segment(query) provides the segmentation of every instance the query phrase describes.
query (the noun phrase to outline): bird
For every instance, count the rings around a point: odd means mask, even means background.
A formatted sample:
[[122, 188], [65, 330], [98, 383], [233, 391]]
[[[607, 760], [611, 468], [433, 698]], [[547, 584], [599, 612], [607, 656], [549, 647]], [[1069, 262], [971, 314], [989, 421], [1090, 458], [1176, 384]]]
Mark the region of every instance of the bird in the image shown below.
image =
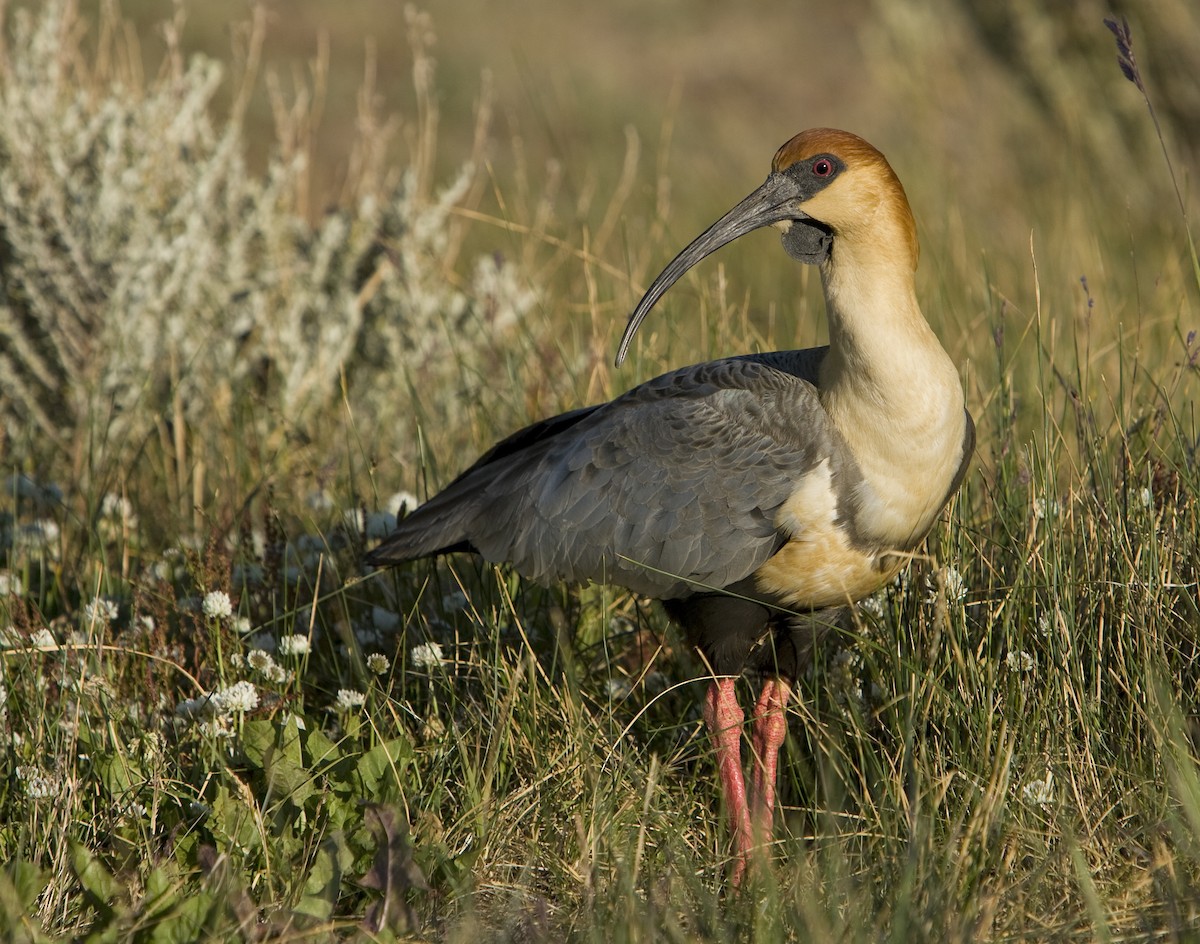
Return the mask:
[[[709, 674], [701, 715], [710, 733], [733, 851], [730, 881], [739, 886], [754, 852], [773, 835], [778, 755], [787, 733], [786, 711], [798, 676], [823, 637], [845, 619], [850, 607], [890, 582], [911, 558], [965, 478], [974, 449], [975, 431], [956, 366], [921, 313], [914, 284], [920, 246], [905, 189], [884, 156], [865, 140], [848, 131], [813, 127], [779, 147], [766, 180], [683, 249], [655, 278], [630, 316], [615, 361], [620, 366], [639, 327], [660, 298], [692, 267], [731, 241], [762, 227], [777, 228], [787, 256], [820, 269], [830, 343], [810, 349], [741, 354], [683, 367], [641, 383], [609, 402], [580, 408], [526, 426], [496, 444], [437, 494], [408, 514], [365, 559], [376, 568], [453, 552], [471, 552], [538, 582], [609, 583], [658, 600], [700, 655]], [[745, 718], [735, 684], [746, 673], [763, 679], [751, 720], [749, 789], [741, 760]]]

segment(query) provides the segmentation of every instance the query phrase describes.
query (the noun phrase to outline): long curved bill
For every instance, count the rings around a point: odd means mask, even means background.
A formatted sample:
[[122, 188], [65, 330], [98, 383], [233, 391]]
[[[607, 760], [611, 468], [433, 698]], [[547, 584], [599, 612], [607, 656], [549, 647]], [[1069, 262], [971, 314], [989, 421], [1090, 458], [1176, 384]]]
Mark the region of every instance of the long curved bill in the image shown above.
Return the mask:
[[632, 338], [651, 309], [676, 281], [701, 260], [735, 239], [756, 229], [786, 220], [795, 220], [808, 218], [797, 208], [801, 195], [796, 183], [782, 173], [772, 172], [765, 182], [714, 223], [676, 256], [653, 282], [630, 316], [620, 343], [615, 363], [619, 367], [626, 358]]

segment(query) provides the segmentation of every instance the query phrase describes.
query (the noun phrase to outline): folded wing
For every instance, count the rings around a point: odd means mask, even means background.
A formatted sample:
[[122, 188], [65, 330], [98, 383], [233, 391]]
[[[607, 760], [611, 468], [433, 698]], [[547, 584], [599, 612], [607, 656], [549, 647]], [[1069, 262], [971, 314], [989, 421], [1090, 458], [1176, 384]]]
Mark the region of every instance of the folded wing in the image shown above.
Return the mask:
[[610, 403], [562, 415], [525, 428], [494, 447], [449, 486], [399, 524], [398, 529], [368, 556], [371, 563], [384, 564], [455, 550], [474, 550], [491, 562], [510, 561], [518, 572], [537, 581], [611, 582], [659, 598], [681, 597], [696, 587], [725, 587], [752, 574], [783, 542], [775, 515], [807, 473], [826, 457], [839, 467], [845, 449], [829, 422], [809, 378], [821, 351], [805, 351], [732, 358], [677, 370], [639, 386]]

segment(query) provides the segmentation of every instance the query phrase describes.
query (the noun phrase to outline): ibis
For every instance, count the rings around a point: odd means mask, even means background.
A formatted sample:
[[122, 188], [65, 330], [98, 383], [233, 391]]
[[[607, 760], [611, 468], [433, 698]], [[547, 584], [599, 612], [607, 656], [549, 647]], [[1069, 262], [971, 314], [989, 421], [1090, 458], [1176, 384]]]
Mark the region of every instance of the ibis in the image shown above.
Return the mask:
[[[974, 428], [956, 368], [918, 307], [914, 277], [919, 255], [916, 227], [904, 189], [885, 157], [858, 135], [820, 127], [799, 133], [777, 150], [767, 180], [684, 248], [655, 279], [629, 318], [616, 359], [620, 366], [646, 314], [684, 273], [724, 245], [763, 226], [778, 228], [785, 253], [801, 263], [819, 266], [828, 323], [828, 346], [734, 356], [684, 367], [646, 381], [613, 400], [536, 422], [498, 442], [445, 488], [406, 517], [366, 558], [375, 567], [454, 552], [472, 552], [491, 562], [506, 562], [535, 582], [611, 583], [660, 600], [711, 672], [702, 712], [711, 735], [734, 851], [732, 880], [739, 883], [752, 850], [772, 836], [778, 751], [787, 734], [786, 708], [796, 679], [816, 644], [854, 602], [874, 593], [902, 569], [962, 482], [974, 449]], [[749, 788], [742, 763], [744, 715], [734, 684], [746, 672], [764, 680], [751, 715]]]

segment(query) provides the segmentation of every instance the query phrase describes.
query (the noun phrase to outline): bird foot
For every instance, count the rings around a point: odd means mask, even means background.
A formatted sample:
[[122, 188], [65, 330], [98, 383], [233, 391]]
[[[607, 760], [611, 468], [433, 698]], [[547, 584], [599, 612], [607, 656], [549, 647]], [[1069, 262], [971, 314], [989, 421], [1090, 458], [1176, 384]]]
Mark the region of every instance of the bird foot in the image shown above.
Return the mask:
[[755, 708], [751, 743], [753, 776], [750, 797], [751, 819], [758, 842], [768, 842], [773, 834], [773, 814], [775, 810], [778, 755], [787, 733], [786, 708], [790, 693], [790, 685], [778, 677], [768, 679], [764, 684]]
[[772, 834], [778, 751], [786, 736], [786, 706], [791, 687], [782, 679], [774, 678], [766, 682], [755, 709], [751, 746], [752, 787], [748, 800], [741, 760], [741, 744], [744, 713], [736, 698], [735, 677], [714, 678], [704, 701], [704, 718], [714, 740], [718, 769], [736, 853], [729, 880], [735, 889], [740, 886], [757, 844], [769, 841]]

